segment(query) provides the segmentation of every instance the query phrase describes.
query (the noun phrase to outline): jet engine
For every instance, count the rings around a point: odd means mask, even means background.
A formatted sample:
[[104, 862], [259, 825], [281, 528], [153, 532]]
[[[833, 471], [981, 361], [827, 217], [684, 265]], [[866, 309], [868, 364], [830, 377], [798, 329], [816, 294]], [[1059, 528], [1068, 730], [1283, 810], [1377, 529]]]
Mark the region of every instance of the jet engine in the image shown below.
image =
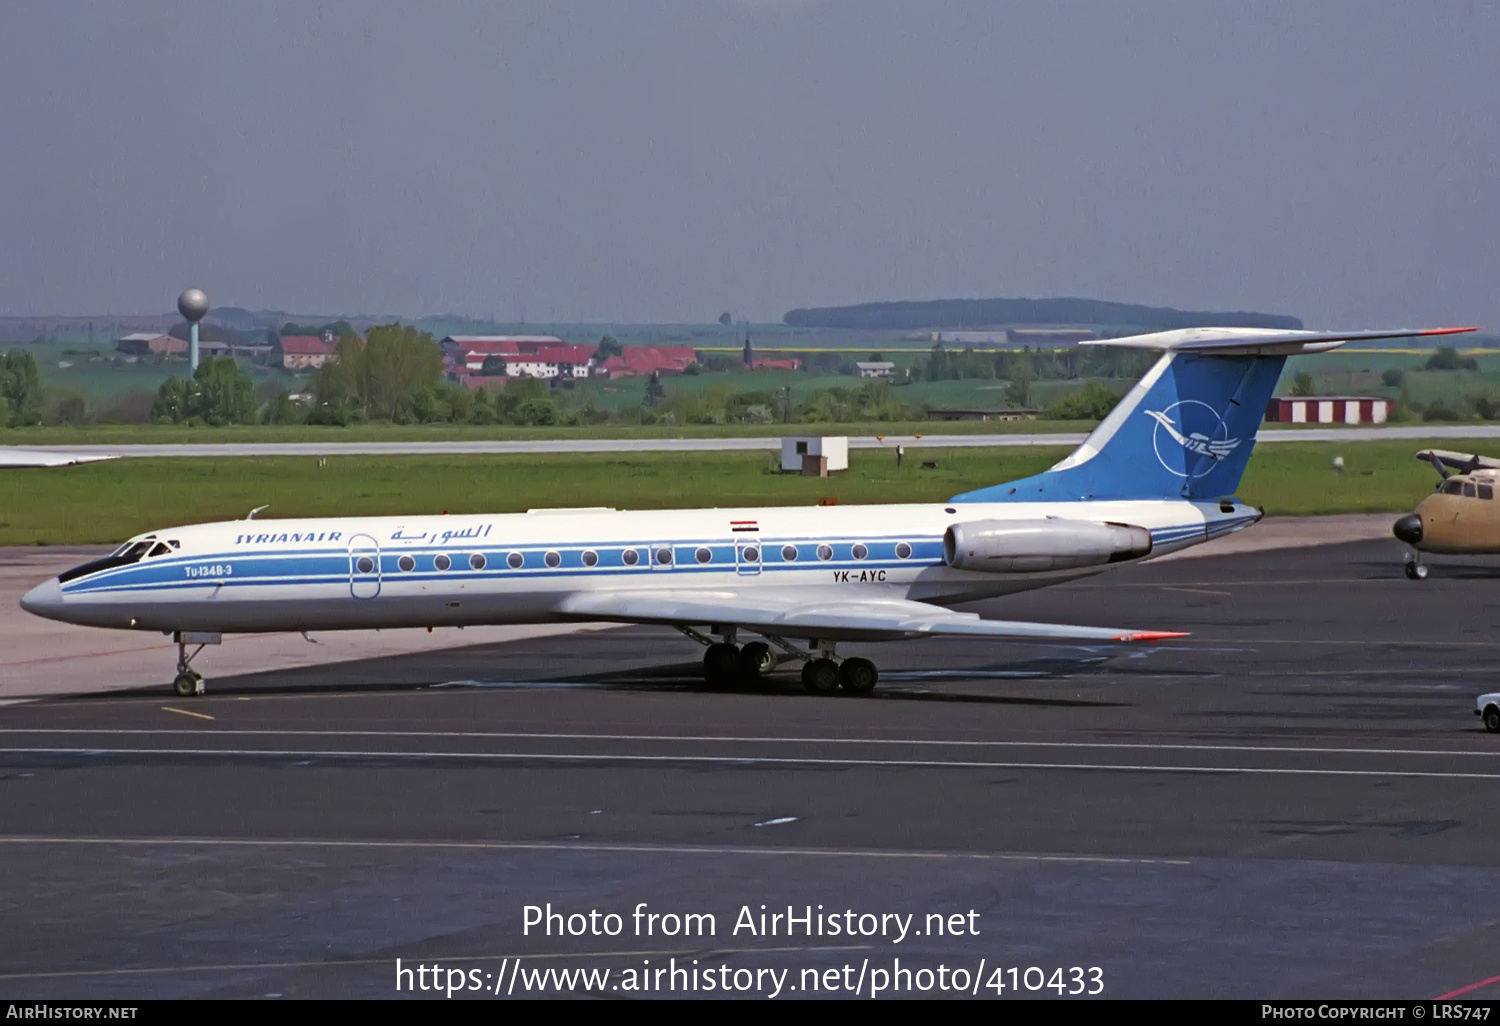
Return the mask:
[[1144, 557], [1153, 550], [1150, 532], [1140, 526], [1049, 518], [1036, 520], [987, 520], [954, 524], [944, 534], [944, 559], [950, 567], [961, 570], [1000, 573], [1028, 573], [1099, 566]]

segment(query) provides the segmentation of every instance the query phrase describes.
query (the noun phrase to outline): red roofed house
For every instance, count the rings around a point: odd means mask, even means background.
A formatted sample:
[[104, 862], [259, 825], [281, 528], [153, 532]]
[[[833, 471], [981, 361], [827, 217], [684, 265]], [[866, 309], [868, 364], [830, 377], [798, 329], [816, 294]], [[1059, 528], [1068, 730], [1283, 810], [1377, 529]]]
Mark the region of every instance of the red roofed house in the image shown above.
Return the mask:
[[682, 373], [690, 363], [697, 362], [697, 352], [690, 346], [648, 346], [632, 345], [623, 347], [621, 355], [608, 358], [599, 368], [599, 373], [611, 378], [645, 376], [655, 373]]
[[337, 360], [336, 343], [317, 336], [281, 336], [275, 349], [275, 353], [284, 368], [293, 369], [319, 368], [331, 360]]

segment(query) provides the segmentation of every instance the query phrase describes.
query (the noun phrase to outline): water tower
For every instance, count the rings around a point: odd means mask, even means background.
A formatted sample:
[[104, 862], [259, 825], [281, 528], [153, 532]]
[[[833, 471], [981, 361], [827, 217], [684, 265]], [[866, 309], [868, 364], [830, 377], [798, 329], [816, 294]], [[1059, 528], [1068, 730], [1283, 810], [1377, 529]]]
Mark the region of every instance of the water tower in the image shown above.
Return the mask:
[[180, 295], [177, 302], [179, 312], [190, 323], [189, 357], [190, 373], [195, 373], [199, 365], [199, 323], [209, 310], [209, 301], [205, 292], [197, 288], [189, 288]]

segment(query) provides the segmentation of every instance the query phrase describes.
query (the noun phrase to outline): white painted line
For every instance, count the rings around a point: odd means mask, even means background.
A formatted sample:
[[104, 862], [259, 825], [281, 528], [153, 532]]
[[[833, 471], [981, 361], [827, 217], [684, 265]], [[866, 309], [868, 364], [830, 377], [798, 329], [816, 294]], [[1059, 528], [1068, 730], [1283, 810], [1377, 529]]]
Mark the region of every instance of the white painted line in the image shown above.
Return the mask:
[[[1389, 755], [1474, 756], [1492, 758], [1500, 756], [1500, 750], [1467, 750], [1189, 744], [1151, 743], [895, 738], [801, 737], [599, 734], [571, 733], [447, 731], [365, 731], [357, 730], [269, 729], [0, 728], [0, 734], [45, 735], [168, 736], [273, 736], [435, 738], [517, 740], [758, 743], [831, 745], [835, 744], [958, 747], [1028, 747], [1074, 749], [1163, 750], [1207, 752], [1224, 752]], [[13, 750], [0, 748], [0, 753]]]
[[540, 851], [705, 855], [794, 856], [889, 859], [1007, 861], [1020, 862], [1152, 865], [1192, 865], [1189, 859], [1111, 856], [1057, 853], [1042, 854], [989, 852], [763, 847], [744, 846], [577, 842], [520, 842], [496, 841], [319, 839], [311, 838], [274, 839], [254, 838], [128, 837], [30, 835], [0, 836], [0, 845], [68, 845], [207, 847], [268, 847], [448, 850]]
[[0, 755], [135, 756], [165, 756], [280, 758], [395, 760], [586, 762], [679, 763], [750, 766], [826, 766], [887, 768], [1047, 770], [1231, 775], [1240, 774], [1269, 775], [1500, 780], [1500, 773], [1336, 769], [1273, 767], [1233, 767], [1120, 764], [989, 762], [956, 760], [842, 759], [799, 757], [607, 754], [455, 752], [419, 752], [326, 750], [49, 748], [0, 749]]

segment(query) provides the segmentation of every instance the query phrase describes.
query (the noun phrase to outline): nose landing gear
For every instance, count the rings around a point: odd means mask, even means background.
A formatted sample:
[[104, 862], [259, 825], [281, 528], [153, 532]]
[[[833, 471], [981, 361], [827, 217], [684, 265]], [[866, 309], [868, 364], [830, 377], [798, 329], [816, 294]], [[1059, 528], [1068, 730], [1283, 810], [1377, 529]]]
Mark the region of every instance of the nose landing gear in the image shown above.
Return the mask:
[[1414, 550], [1407, 550], [1403, 555], [1403, 567], [1405, 575], [1412, 580], [1426, 580], [1430, 571], [1428, 565], [1422, 562], [1419, 553]]
[[[192, 661], [207, 645], [219, 645], [222, 641], [222, 635], [217, 633], [199, 632], [175, 632], [172, 637], [178, 649], [177, 674], [173, 682], [173, 691], [181, 697], [192, 697], [203, 694], [205, 690], [205, 679], [190, 667]], [[190, 654], [187, 650], [191, 644], [196, 646]]]

